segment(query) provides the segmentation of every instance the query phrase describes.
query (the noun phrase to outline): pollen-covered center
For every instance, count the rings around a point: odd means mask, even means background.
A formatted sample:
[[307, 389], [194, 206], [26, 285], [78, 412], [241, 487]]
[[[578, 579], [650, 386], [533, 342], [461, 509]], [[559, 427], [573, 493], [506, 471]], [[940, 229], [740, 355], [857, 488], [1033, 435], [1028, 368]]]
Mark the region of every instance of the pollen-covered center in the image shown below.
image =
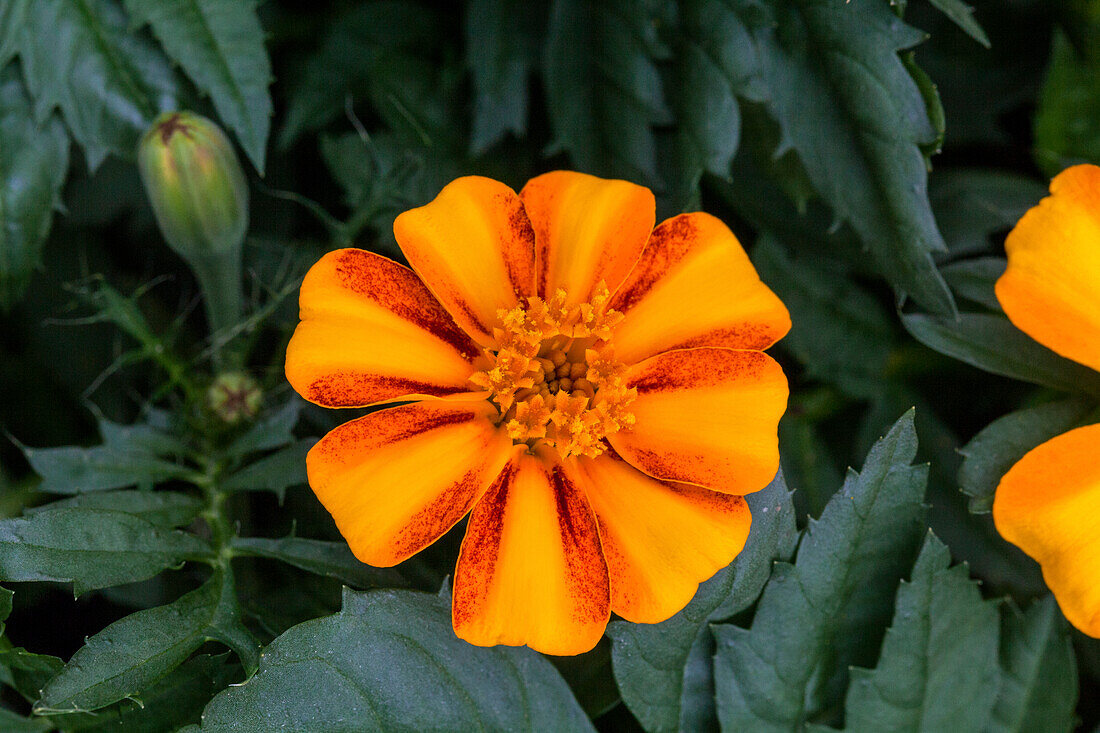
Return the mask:
[[622, 314], [606, 307], [611, 294], [601, 281], [589, 302], [566, 307], [566, 292], [560, 289], [550, 298], [529, 297], [525, 306], [498, 311], [500, 326], [494, 329], [495, 347], [486, 350], [487, 366], [470, 377], [471, 383], [488, 392], [500, 411], [500, 420], [516, 443], [545, 443], [556, 449], [563, 458], [572, 455], [598, 456], [604, 451], [603, 438], [635, 423], [629, 408], [637, 392], [624, 386], [623, 365], [615, 360], [608, 341], [612, 329], [622, 318]]

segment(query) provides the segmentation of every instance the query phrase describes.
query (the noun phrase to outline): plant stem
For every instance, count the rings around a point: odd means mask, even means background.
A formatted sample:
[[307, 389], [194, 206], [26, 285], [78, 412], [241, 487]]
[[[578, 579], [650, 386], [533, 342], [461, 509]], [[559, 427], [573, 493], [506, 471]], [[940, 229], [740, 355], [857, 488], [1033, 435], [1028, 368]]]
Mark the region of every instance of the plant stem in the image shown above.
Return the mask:
[[189, 263], [198, 281], [202, 293], [206, 314], [214, 348], [213, 357], [216, 368], [221, 369], [227, 366], [217, 336], [239, 323], [242, 317], [243, 291], [241, 253], [238, 247], [226, 252], [204, 256], [196, 256], [189, 259]]

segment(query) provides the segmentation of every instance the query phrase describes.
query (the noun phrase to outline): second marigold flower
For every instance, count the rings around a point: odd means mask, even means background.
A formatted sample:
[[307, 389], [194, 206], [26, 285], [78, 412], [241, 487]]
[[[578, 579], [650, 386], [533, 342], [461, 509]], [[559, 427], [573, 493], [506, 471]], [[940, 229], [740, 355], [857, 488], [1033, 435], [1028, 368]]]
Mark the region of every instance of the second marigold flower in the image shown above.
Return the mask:
[[576, 654], [593, 648], [613, 611], [631, 622], [659, 622], [686, 606], [701, 582], [732, 561], [745, 544], [751, 519], [742, 495], [763, 488], [778, 470], [777, 426], [789, 392], [781, 367], [763, 352], [790, 329], [788, 311], [759, 278], [736, 238], [722, 222], [702, 212], [677, 216], [655, 227], [654, 196], [642, 186], [569, 172], [553, 172], [531, 180], [519, 194], [490, 178], [468, 177], [451, 182], [429, 205], [403, 213], [395, 223], [395, 236], [413, 270], [366, 251], [348, 248], [327, 254], [307, 274], [301, 290], [301, 321], [287, 350], [287, 378], [304, 398], [330, 408], [409, 402], [348, 422], [329, 433], [308, 453], [308, 481], [359, 559], [374, 566], [392, 566], [422, 550], [470, 514], [453, 581], [453, 621], [456, 634], [472, 643], [523, 645], [551, 654]]

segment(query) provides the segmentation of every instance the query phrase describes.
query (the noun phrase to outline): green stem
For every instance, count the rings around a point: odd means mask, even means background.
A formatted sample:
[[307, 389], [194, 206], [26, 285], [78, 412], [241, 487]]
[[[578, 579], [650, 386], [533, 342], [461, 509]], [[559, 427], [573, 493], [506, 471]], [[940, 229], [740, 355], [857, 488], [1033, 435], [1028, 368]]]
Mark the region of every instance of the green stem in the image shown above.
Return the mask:
[[195, 483], [202, 491], [207, 504], [202, 514], [211, 531], [211, 543], [214, 547], [216, 554], [215, 566], [229, 572], [229, 562], [232, 556], [231, 541], [234, 534], [229, 520], [224, 511], [226, 495], [218, 488], [223, 467], [220, 463], [208, 459], [204, 464], [204, 472], [195, 478]]
[[189, 258], [189, 262], [201, 289], [210, 332], [213, 337], [215, 366], [220, 369], [227, 366], [217, 337], [239, 323], [242, 317], [243, 291], [241, 253], [239, 248], [234, 248], [226, 252]]

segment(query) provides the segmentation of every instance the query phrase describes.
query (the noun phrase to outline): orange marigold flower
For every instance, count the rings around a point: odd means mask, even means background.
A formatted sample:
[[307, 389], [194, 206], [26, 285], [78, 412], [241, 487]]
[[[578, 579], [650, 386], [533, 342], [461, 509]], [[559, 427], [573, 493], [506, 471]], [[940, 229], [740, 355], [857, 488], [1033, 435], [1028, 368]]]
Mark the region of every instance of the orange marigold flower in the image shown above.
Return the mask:
[[308, 272], [301, 289], [301, 321], [287, 350], [286, 376], [302, 397], [326, 407], [347, 407], [411, 401], [344, 424], [323, 437], [306, 458], [309, 482], [359, 559], [375, 566], [393, 566], [426, 547], [470, 514], [453, 581], [453, 622], [456, 633], [473, 644], [524, 645], [551, 654], [583, 653], [598, 643], [612, 610], [632, 622], [661, 622], [685, 606], [701, 582], [732, 561], [745, 543], [751, 518], [741, 495], [765, 487], [778, 468], [777, 425], [789, 393], [781, 367], [762, 352], [790, 329], [788, 311], [759, 278], [736, 238], [722, 222], [702, 212], [677, 216], [655, 227], [653, 195], [641, 186], [569, 172], [552, 172], [529, 181], [520, 194], [493, 180], [468, 176], [448, 184], [433, 202], [398, 216], [393, 229], [412, 270], [369, 252], [348, 248], [327, 254]]
[[[1050, 195], [1024, 215], [1006, 239], [1008, 267], [996, 285], [997, 298], [1011, 321], [1035, 340], [1060, 354], [1100, 371], [1100, 167], [1079, 164], [1064, 171], [1051, 181]], [[1045, 580], [1069, 621], [1084, 633], [1100, 638], [1100, 495], [1100, 425], [1088, 425], [1053, 438], [1030, 451], [1005, 474], [997, 489], [992, 514], [999, 533], [1040, 563]]]

